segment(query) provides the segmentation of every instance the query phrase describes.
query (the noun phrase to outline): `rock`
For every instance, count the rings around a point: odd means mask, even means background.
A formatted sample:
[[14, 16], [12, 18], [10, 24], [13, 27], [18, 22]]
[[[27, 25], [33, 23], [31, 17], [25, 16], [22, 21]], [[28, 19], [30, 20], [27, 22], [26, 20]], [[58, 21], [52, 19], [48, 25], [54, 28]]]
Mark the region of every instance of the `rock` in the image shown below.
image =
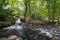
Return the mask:
[[15, 40], [22, 40], [22, 38], [18, 38]]
[[5, 38], [0, 38], [0, 40], [9, 40], [11, 39]]
[[52, 37], [51, 40], [57, 40], [56, 37]]
[[8, 37], [8, 39], [13, 40], [19, 38], [15, 35], [12, 35]]

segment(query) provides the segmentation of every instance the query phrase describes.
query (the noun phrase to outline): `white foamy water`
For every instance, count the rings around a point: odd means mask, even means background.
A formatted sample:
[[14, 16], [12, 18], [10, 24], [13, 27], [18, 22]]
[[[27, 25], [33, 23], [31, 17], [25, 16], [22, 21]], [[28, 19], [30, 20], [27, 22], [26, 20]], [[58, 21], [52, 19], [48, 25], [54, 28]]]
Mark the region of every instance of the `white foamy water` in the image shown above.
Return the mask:
[[16, 18], [16, 24], [22, 23], [21, 20], [22, 19]]
[[17, 24], [18, 25], [13, 25], [5, 28], [2, 30], [7, 29], [18, 29], [16, 30], [21, 29], [23, 28], [22, 24], [21, 26]]
[[16, 30], [20, 29], [18, 30], [23, 29], [23, 26], [22, 25], [18, 25], [22, 23], [21, 20], [22, 19], [16, 18], [16, 24], [14, 25], [12, 25], [3, 29], [3, 30], [8, 29], [18, 29]]

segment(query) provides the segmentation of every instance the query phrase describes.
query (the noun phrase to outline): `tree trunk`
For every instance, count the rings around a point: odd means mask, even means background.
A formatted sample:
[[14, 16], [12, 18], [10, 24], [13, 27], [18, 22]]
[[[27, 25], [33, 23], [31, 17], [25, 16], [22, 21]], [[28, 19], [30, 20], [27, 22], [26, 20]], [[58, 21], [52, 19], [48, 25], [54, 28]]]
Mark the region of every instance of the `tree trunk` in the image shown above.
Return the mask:
[[54, 20], [56, 9], [56, 0], [53, 0], [52, 7], [53, 5], [52, 12], [52, 22], [54, 22]]
[[49, 18], [48, 16], [49, 19], [49, 23], [50, 21], [50, 16], [51, 18], [50, 13], [50, 0], [47, 0], [47, 4], [48, 12]]
[[[32, 0], [29, 0], [28, 5], [29, 3], [29, 14], [31, 15], [31, 10], [30, 1]], [[30, 18], [29, 23], [31, 20], [31, 16]]]
[[24, 22], [26, 22], [26, 18], [27, 10], [27, 0], [25, 0], [25, 11], [24, 18]]

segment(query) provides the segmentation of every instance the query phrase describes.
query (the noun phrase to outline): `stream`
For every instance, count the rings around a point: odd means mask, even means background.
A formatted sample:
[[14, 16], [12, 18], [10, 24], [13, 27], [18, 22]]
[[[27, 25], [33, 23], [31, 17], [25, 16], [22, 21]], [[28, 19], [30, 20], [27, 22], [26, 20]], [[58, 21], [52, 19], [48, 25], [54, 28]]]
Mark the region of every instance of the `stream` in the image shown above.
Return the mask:
[[6, 38], [10, 36], [11, 35], [17, 35], [17, 36], [22, 38], [23, 40], [27, 40], [25, 39], [30, 40], [49, 40], [49, 38], [52, 38], [50, 37], [55, 36], [57, 40], [60, 40], [60, 26], [52, 25], [41, 25], [29, 24], [27, 27], [26, 25], [24, 26], [18, 17], [15, 24], [8, 27], [4, 28], [1, 30], [0, 31], [0, 38], [5, 38], [6, 36]]

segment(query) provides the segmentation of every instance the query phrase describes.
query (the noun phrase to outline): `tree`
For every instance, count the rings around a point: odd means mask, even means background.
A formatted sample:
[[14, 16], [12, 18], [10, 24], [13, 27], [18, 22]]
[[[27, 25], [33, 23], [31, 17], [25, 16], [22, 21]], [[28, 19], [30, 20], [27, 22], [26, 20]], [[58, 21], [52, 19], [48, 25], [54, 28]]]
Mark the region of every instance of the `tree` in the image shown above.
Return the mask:
[[52, 22], [54, 22], [55, 15], [56, 11], [56, 0], [53, 0], [52, 5], [53, 6], [52, 9]]
[[47, 6], [48, 12], [49, 18], [48, 16], [49, 20], [50, 22], [50, 16], [51, 18], [50, 11], [50, 0], [47, 0]]
[[24, 1], [25, 7], [25, 11], [24, 18], [24, 22], [26, 22], [26, 17], [27, 11], [27, 7], [28, 3], [27, 5], [28, 1], [26, 0]]
[[4, 21], [7, 20], [11, 15], [12, 17], [12, 14], [13, 10], [7, 8], [7, 7], [9, 3], [9, 2], [6, 1], [8, 0], [0, 0], [0, 8], [1, 6], [0, 11], [0, 21]]

